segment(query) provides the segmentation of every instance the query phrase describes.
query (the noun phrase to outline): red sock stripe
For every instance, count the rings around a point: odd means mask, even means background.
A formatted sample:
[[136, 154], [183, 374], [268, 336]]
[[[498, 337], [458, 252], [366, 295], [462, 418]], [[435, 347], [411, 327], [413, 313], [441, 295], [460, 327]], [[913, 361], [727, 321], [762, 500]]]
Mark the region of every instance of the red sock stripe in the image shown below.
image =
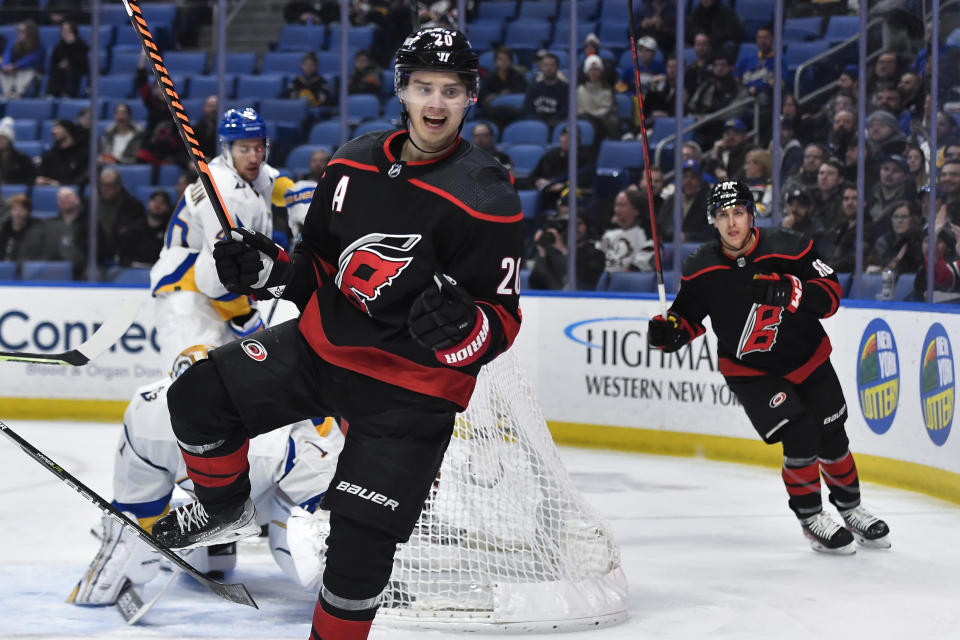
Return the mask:
[[225, 456], [209, 457], [203, 457], [192, 454], [181, 448], [181, 452], [186, 464], [188, 475], [196, 485], [209, 488], [217, 488], [229, 485], [241, 474], [249, 469], [247, 455], [249, 447], [249, 439], [238, 450]]
[[818, 465], [816, 463], [802, 467], [796, 468], [784, 466], [782, 469], [782, 476], [788, 495], [795, 496], [807, 495], [820, 492], [820, 478]]
[[360, 621], [344, 620], [333, 616], [325, 611], [318, 599], [314, 612], [310, 640], [366, 640], [372, 624], [372, 620]]
[[823, 471], [824, 479], [828, 485], [837, 486], [849, 486], [859, 479], [855, 463], [852, 454], [848, 452], [842, 459], [836, 462], [829, 463], [821, 462], [820, 465]]

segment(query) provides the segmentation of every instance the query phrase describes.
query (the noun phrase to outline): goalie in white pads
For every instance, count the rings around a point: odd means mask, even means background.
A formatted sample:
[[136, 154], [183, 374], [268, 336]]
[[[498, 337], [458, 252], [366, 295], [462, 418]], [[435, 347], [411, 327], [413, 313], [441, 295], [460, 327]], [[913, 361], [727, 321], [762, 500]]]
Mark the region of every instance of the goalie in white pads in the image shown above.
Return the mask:
[[[334, 419], [321, 420], [303, 420], [252, 440], [249, 454], [252, 494], [258, 510], [258, 526], [268, 525], [270, 549], [278, 565], [297, 584], [310, 591], [319, 591], [328, 514], [316, 509], [334, 473], [344, 437]], [[167, 390], [173, 379], [166, 378], [138, 388], [125, 412], [122, 432], [115, 455], [112, 504], [150, 532], [155, 521], [169, 511], [173, 490], [177, 485], [192, 494], [192, 485], [170, 424], [167, 406]], [[101, 548], [66, 601], [78, 605], [104, 606], [115, 604], [126, 581], [142, 586], [158, 575], [160, 556], [109, 516], [102, 517]], [[189, 562], [200, 571], [226, 571], [235, 567], [234, 543], [217, 547], [198, 549], [189, 556]], [[207, 356], [207, 346], [194, 346], [176, 358], [173, 376], [178, 376], [192, 363]]]
[[[163, 364], [170, 366], [177, 354], [194, 344], [221, 345], [238, 337], [244, 337], [264, 326], [259, 313], [248, 297], [229, 293], [219, 282], [211, 252], [214, 243], [223, 237], [221, 226], [199, 180], [186, 189], [169, 222], [160, 256], [151, 270], [151, 290], [155, 300], [155, 318]], [[279, 176], [279, 171], [265, 162], [270, 151], [265, 122], [253, 108], [227, 110], [219, 124], [218, 131], [221, 153], [209, 163], [211, 174], [234, 225], [262, 233], [269, 238], [273, 234], [272, 205], [283, 206], [285, 193], [294, 183], [288, 178]]]

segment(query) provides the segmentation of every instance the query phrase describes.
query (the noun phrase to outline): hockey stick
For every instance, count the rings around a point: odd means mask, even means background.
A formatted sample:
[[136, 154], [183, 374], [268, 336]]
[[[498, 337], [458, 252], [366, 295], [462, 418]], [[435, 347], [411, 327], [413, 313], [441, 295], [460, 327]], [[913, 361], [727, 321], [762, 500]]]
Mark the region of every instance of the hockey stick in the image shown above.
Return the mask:
[[138, 35], [148, 62], [162, 91], [166, 103], [173, 117], [174, 123], [187, 149], [191, 161], [199, 176], [200, 181], [217, 217], [225, 236], [229, 239], [231, 229], [235, 226], [224, 205], [196, 136], [160, 54], [143, 16], [137, 0], [122, 0], [135, 31]]
[[637, 99], [640, 124], [644, 171], [647, 190], [649, 212], [654, 252], [657, 285], [662, 312], [662, 317], [667, 318], [667, 309], [660, 252], [652, 187], [652, 177], [642, 96], [637, 48], [634, 13], [633, 0], [627, 0], [629, 21], [629, 35], [635, 74], [635, 90]]
[[50, 354], [0, 351], [0, 361], [5, 361], [59, 365], [82, 366], [96, 358], [108, 349], [122, 337], [133, 322], [139, 310], [139, 304], [130, 300], [125, 299], [120, 301], [114, 314], [109, 317], [102, 325], [98, 327], [90, 337], [76, 348], [62, 353]]
[[[145, 603], [128, 580], [121, 590], [115, 605], [128, 625], [134, 625], [147, 613], [148, 613], [182, 572], [178, 567], [173, 567], [171, 574], [158, 593]], [[192, 553], [192, 549], [187, 551]]]
[[159, 543], [148, 533], [103, 498], [93, 491], [32, 445], [11, 430], [7, 425], [0, 421], [0, 431], [23, 450], [28, 455], [93, 504], [162, 555], [201, 584], [220, 597], [237, 603], [259, 608], [243, 584], [224, 584], [209, 578], [197, 570], [174, 552]]

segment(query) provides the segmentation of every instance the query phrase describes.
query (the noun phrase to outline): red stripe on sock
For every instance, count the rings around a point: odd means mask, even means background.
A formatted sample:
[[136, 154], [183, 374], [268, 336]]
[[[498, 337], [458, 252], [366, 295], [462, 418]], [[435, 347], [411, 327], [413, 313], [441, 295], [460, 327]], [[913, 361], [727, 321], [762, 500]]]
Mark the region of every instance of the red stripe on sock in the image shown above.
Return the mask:
[[856, 466], [852, 455], [849, 451], [843, 458], [838, 461], [829, 463], [821, 462], [820, 465], [823, 471], [825, 481], [828, 485], [841, 486], [849, 486], [858, 480], [858, 476]]
[[353, 621], [337, 618], [326, 612], [318, 599], [314, 612], [310, 640], [366, 640], [372, 624], [372, 620], [360, 621]]
[[783, 466], [782, 471], [782, 478], [789, 495], [794, 496], [807, 495], [820, 492], [820, 481], [819, 468], [817, 464], [813, 464], [798, 468]]
[[189, 453], [181, 448], [181, 452], [186, 464], [188, 476], [199, 486], [211, 488], [224, 487], [235, 481], [237, 477], [249, 469], [249, 463], [247, 457], [249, 446], [249, 440], [246, 440], [238, 450], [225, 456], [203, 457]]

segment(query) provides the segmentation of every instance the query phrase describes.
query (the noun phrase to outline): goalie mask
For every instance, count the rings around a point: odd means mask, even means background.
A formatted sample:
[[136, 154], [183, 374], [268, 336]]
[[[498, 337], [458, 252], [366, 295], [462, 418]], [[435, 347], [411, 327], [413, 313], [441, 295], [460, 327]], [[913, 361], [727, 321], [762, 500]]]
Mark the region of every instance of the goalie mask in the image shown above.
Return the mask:
[[172, 379], [177, 380], [193, 363], [207, 358], [213, 347], [209, 345], [193, 345], [180, 352], [175, 359], [170, 374]]
[[709, 195], [707, 206], [707, 220], [712, 226], [715, 222], [715, 212], [737, 205], [744, 205], [751, 216], [755, 216], [755, 202], [751, 189], [745, 183], [737, 181], [724, 181], [713, 186]]
[[396, 53], [395, 76], [395, 88], [396, 94], [402, 105], [401, 118], [405, 129], [408, 125], [408, 105], [423, 99], [418, 93], [410, 90], [410, 75], [416, 71], [448, 72], [457, 74], [466, 89], [465, 94], [451, 95], [448, 103], [450, 108], [459, 107], [464, 110], [458, 130], [462, 129], [467, 109], [477, 101], [479, 89], [478, 57], [465, 36], [457, 30], [438, 27], [419, 29], [406, 39]]

